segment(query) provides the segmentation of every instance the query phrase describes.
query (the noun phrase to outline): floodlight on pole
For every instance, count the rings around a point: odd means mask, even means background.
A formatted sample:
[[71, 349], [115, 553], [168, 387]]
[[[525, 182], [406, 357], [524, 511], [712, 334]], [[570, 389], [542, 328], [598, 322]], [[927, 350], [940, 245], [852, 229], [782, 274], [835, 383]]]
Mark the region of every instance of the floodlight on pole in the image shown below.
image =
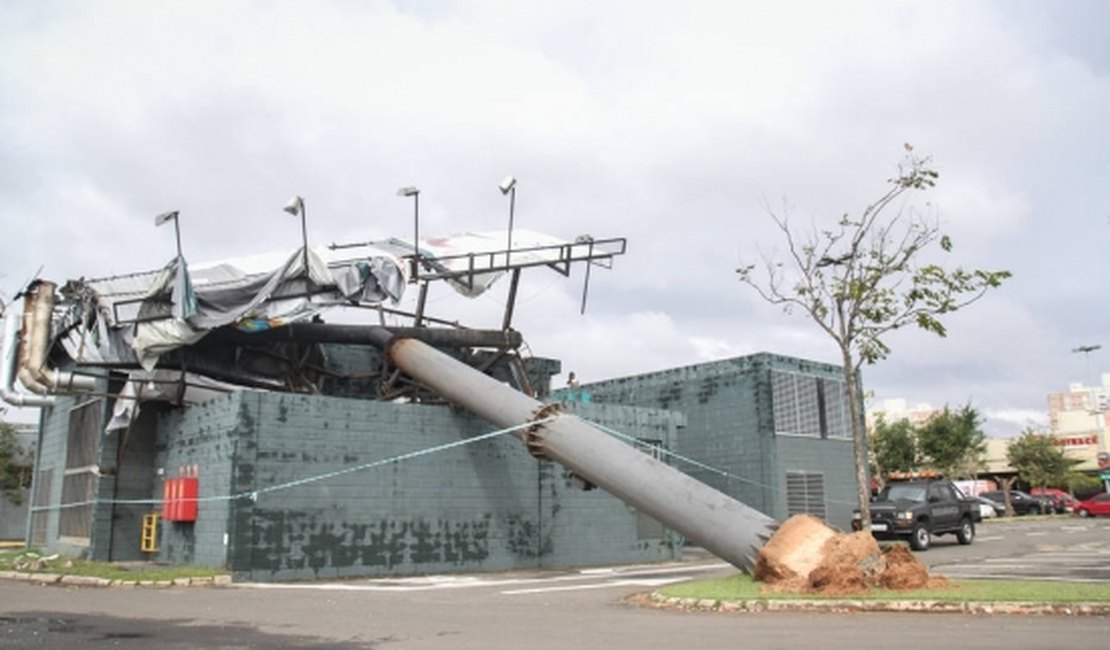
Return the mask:
[[155, 227], [163, 226], [168, 221], [172, 220], [174, 224], [176, 248], [178, 258], [182, 257], [182, 250], [178, 217], [180, 212], [175, 210], [162, 213], [155, 217]]
[[1084, 378], [1088, 381], [1091, 381], [1090, 372], [1090, 352], [1099, 350], [1102, 346], [1099, 344], [1094, 344], [1090, 345], [1082, 345], [1072, 349], [1073, 353], [1083, 353], [1086, 361], [1087, 378]]
[[414, 239], [413, 244], [414, 252], [412, 278], [415, 282], [419, 277], [420, 260], [419, 227], [419, 198], [420, 190], [414, 186], [405, 186], [397, 190], [397, 196], [409, 197], [410, 195], [414, 200]]
[[283, 210], [290, 214], [301, 217], [303, 254], [304, 273], [306, 277], [310, 277], [309, 269], [308, 248], [306, 217], [306, 211], [304, 199], [300, 195], [295, 195], [284, 206]]
[[[1102, 412], [1098, 407], [1097, 390], [1093, 383], [1088, 387], [1090, 402], [1088, 405], [1088, 411], [1094, 420], [1094, 431], [1101, 442], [1105, 434], [1105, 427]], [[1085, 355], [1087, 377], [1085, 381], [1092, 381], [1090, 366], [1090, 353], [1101, 349], [1101, 344], [1091, 344], [1089, 345], [1082, 345], [1072, 349], [1072, 353], [1081, 353]], [[1104, 491], [1110, 491], [1110, 480], [1100, 471], [1102, 477]], [[1102, 469], [1102, 463], [1100, 458], [1100, 470]]]
[[508, 243], [506, 254], [506, 269], [510, 264], [510, 259], [512, 247], [512, 236], [514, 220], [516, 186], [517, 180], [511, 175], [505, 177], [498, 187], [503, 195], [510, 195], [509, 210]]

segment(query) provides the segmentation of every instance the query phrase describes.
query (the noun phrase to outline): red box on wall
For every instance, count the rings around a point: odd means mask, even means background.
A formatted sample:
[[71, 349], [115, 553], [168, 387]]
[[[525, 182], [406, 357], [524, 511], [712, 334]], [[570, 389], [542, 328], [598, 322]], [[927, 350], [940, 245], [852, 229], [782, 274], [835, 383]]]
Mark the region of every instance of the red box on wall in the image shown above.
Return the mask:
[[163, 519], [167, 521], [193, 522], [197, 520], [199, 488], [197, 476], [186, 476], [166, 479], [164, 483], [163, 495], [162, 514]]
[[176, 521], [176, 501], [177, 479], [170, 479], [164, 480], [163, 492], [162, 515], [163, 520], [168, 521]]
[[178, 497], [178, 505], [176, 521], [195, 522], [197, 518], [198, 510], [198, 478], [194, 476], [190, 477], [183, 477], [178, 479], [181, 483], [180, 491]]

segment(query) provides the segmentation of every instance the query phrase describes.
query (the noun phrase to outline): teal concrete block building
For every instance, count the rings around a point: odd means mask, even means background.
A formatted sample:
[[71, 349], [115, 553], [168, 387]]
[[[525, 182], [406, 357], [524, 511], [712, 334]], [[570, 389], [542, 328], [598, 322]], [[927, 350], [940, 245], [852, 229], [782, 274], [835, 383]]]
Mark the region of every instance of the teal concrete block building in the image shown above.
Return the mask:
[[[325, 382], [329, 395], [245, 389], [186, 406], [148, 403], [126, 430], [104, 434], [114, 401], [111, 397], [64, 397], [43, 410], [28, 543], [106, 561], [147, 560], [225, 568], [238, 580], [267, 581], [485, 571], [669, 560], [681, 554], [684, 539], [601, 490], [585, 490], [563, 466], [531, 457], [512, 432], [462, 444], [495, 432], [494, 426], [449, 405], [382, 401], [359, 396], [368, 388], [352, 380]], [[779, 519], [805, 511], [847, 528], [854, 496], [852, 453], [845, 392], [838, 367], [771, 354], [760, 354], [588, 384], [544, 397], [738, 500]], [[195, 521], [160, 521], [156, 551], [142, 549], [142, 515], [162, 511], [167, 480], [195, 475], [199, 498]], [[328, 357], [336, 367], [375, 360], [376, 350], [358, 346], [331, 346]], [[561, 367], [557, 361], [537, 360], [534, 385], [546, 386]]]
[[678, 435], [674, 452], [694, 462], [675, 460], [675, 465], [699, 480], [779, 520], [801, 513], [811, 513], [842, 529], [848, 529], [856, 497], [851, 429], [842, 369], [837, 366], [773, 354], [763, 353], [594, 383], [557, 392], [565, 401], [633, 405], [682, 413], [687, 424]]

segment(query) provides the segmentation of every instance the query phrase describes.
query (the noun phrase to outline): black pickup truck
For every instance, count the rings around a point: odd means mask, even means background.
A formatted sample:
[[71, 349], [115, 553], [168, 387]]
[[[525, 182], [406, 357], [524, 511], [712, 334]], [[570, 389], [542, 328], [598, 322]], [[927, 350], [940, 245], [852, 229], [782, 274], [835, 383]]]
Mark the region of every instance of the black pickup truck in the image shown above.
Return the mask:
[[[964, 498], [958, 490], [950, 481], [943, 479], [930, 479], [889, 483], [871, 502], [871, 532], [878, 539], [907, 539], [914, 550], [921, 551], [928, 549], [933, 535], [955, 534], [960, 544], [971, 544], [975, 535], [975, 523], [981, 521], [980, 509], [974, 500]], [[862, 522], [858, 509], [854, 514], [852, 528], [860, 531]]]

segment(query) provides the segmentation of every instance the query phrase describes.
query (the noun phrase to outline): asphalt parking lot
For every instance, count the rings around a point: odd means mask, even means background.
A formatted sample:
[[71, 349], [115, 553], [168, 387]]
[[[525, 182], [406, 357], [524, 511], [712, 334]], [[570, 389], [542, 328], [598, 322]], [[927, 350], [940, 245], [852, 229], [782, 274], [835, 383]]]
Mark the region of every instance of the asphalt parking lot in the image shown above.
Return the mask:
[[[627, 604], [624, 598], [677, 580], [735, 573], [734, 568], [696, 551], [681, 563], [300, 584], [241, 584], [228, 588], [72, 588], [0, 581], [0, 647], [239, 648], [598, 648], [628, 647], [791, 648], [816, 645], [824, 649], [859, 649], [863, 629], [870, 639], [896, 639], [900, 650], [935, 648], [943, 628], [945, 647], [987, 649], [1087, 647], [1093, 640], [1110, 636], [1110, 618], [1094, 616], [995, 616], [960, 614], [865, 614], [778, 612], [739, 614], [648, 609]], [[937, 573], [954, 577], [973, 574], [1038, 576], [1085, 580], [1110, 580], [1110, 519], [1046, 518], [991, 522], [980, 527], [977, 543], [965, 547], [941, 538], [929, 551], [917, 555]]]
[[930, 550], [916, 555], [933, 572], [953, 578], [989, 578], [1043, 579], [1091, 582], [1110, 582], [1110, 519], [1085, 519], [1062, 515], [1039, 517], [1009, 518], [985, 521], [977, 527], [977, 538], [971, 546], [960, 546], [952, 536], [939, 537]]

